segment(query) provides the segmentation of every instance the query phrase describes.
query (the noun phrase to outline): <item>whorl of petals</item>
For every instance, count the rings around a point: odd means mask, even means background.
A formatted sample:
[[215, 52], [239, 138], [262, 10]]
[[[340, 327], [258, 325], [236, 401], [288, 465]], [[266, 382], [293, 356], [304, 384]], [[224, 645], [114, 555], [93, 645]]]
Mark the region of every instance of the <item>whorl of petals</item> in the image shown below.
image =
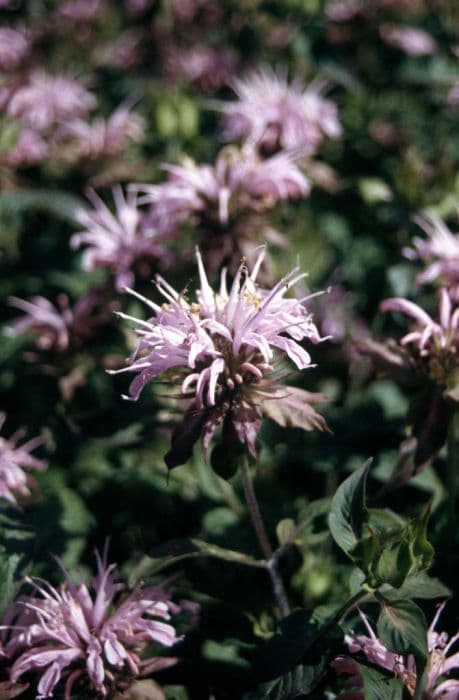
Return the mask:
[[433, 282], [438, 280], [443, 284], [451, 288], [453, 295], [459, 298], [459, 234], [453, 233], [439, 217], [431, 215], [413, 217], [416, 224], [427, 234], [427, 238], [414, 237], [412, 248], [407, 247], [402, 251], [409, 260], [421, 260], [426, 264], [426, 268], [417, 275], [416, 280], [418, 284]]
[[[47, 464], [30, 453], [44, 443], [40, 437], [34, 438], [22, 444], [18, 444], [24, 434], [21, 429], [8, 438], [0, 437], [0, 497], [5, 499], [14, 505], [18, 505], [21, 499], [31, 497], [31, 487], [36, 486], [36, 481], [29, 475], [28, 470], [44, 471]], [[0, 430], [4, 424], [6, 417], [5, 413], [0, 413]]]
[[[139, 675], [142, 663], [139, 654], [148, 642], [156, 642], [165, 647], [173, 646], [179, 639], [173, 626], [169, 623], [171, 610], [175, 609], [161, 590], [139, 586], [132, 592], [123, 596], [124, 585], [116, 582], [115, 565], [109, 565], [96, 551], [97, 573], [90, 586], [82, 582], [75, 584], [65, 570], [66, 582], [57, 588], [45, 581], [28, 580], [35, 590], [35, 595], [22, 597], [17, 603], [18, 617], [4, 652], [14, 660], [11, 670], [11, 679], [14, 683], [25, 674], [35, 671], [41, 674], [38, 686], [38, 698], [53, 698], [54, 691], [61, 678], [66, 678], [65, 696], [70, 699], [72, 687], [76, 680], [83, 681], [89, 688], [106, 697], [118, 674], [134, 678]], [[170, 664], [172, 660], [160, 657], [158, 667]]]
[[233, 88], [238, 98], [237, 101], [219, 103], [218, 107], [224, 113], [223, 136], [230, 141], [241, 139], [259, 145], [271, 152], [281, 149], [298, 152], [304, 155], [311, 155], [316, 152], [325, 137], [338, 138], [342, 132], [335, 103], [323, 97], [325, 83], [318, 81], [312, 83], [305, 88], [302, 82], [297, 79], [289, 84], [285, 76], [268, 68], [252, 71], [245, 79], [238, 79], [233, 82]]
[[52, 75], [36, 70], [28, 76], [27, 82], [15, 90], [7, 105], [7, 113], [12, 117], [20, 119], [23, 123], [40, 132], [44, 131], [55, 125], [72, 118], [86, 115], [95, 105], [95, 98], [83, 85], [74, 79], [64, 74]]
[[459, 306], [454, 307], [449, 290], [442, 287], [439, 292], [439, 321], [433, 320], [430, 315], [414, 302], [401, 298], [392, 298], [384, 300], [380, 306], [382, 312], [395, 311], [403, 313], [414, 320], [415, 324], [414, 328], [399, 341], [403, 345], [415, 344], [421, 356], [427, 356], [446, 351], [456, 352], [459, 335]]
[[121, 289], [125, 286], [133, 284], [135, 276], [135, 264], [167, 259], [170, 255], [163, 244], [164, 237], [170, 234], [170, 229], [164, 231], [159, 228], [153, 228], [138, 208], [136, 194], [131, 190], [125, 198], [120, 186], [115, 186], [112, 191], [117, 213], [113, 214], [94, 191], [88, 191], [88, 197], [93, 205], [92, 209], [82, 208], [75, 213], [76, 222], [85, 228], [71, 237], [71, 246], [76, 249], [84, 245], [83, 266], [87, 271], [100, 267], [108, 267], [115, 271], [117, 289]]
[[191, 214], [200, 214], [214, 219], [220, 226], [225, 226], [231, 218], [242, 211], [260, 211], [272, 208], [280, 201], [309, 195], [310, 185], [307, 179], [295, 164], [291, 156], [284, 152], [262, 161], [252, 149], [239, 150], [229, 146], [221, 151], [214, 165], [198, 164], [189, 159], [182, 165], [165, 165], [164, 169], [168, 172], [168, 181], [159, 185], [141, 185], [136, 188], [144, 194], [142, 201], [152, 203], [161, 213], [164, 218], [172, 218], [180, 222]]

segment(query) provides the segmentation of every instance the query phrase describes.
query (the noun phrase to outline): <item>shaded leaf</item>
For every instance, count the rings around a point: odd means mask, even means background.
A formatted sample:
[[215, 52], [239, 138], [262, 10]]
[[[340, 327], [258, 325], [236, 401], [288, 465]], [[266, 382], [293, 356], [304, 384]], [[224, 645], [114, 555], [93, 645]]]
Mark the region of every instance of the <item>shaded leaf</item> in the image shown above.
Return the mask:
[[371, 668], [362, 664], [357, 664], [363, 680], [365, 695], [365, 700], [402, 700], [403, 694], [403, 685], [400, 681], [386, 675], [379, 669]]
[[[439, 579], [430, 577], [426, 572], [420, 572], [412, 576], [408, 576], [405, 580], [402, 586], [392, 593], [398, 598], [404, 597], [408, 598], [429, 599], [451, 596], [451, 592]], [[391, 590], [381, 589], [385, 596], [390, 600]]]
[[34, 209], [44, 210], [61, 219], [68, 220], [73, 222], [75, 217], [75, 212], [79, 209], [84, 208], [84, 202], [78, 196], [59, 190], [22, 189], [6, 191], [0, 194], [0, 216], [15, 214], [16, 213]]
[[298, 664], [317, 629], [316, 625], [311, 625], [309, 614], [304, 610], [297, 610], [280, 621], [279, 632], [270, 639], [259, 649], [252, 666], [253, 673], [258, 682], [268, 681], [284, 675]]
[[363, 522], [367, 520], [368, 515], [365, 503], [365, 496], [366, 480], [369, 467], [367, 463], [348, 477], [337, 490], [332, 500], [330, 513], [328, 522], [333, 539], [344, 552], [349, 553], [359, 543]]
[[390, 600], [380, 597], [381, 609], [377, 624], [378, 635], [383, 644], [392, 651], [402, 654], [413, 654], [415, 658], [424, 662], [427, 658], [427, 624], [422, 610], [412, 601], [404, 599], [394, 599]]
[[255, 691], [244, 696], [244, 700], [294, 700], [295, 698], [306, 697], [311, 693], [318, 684], [328, 667], [328, 660], [323, 659], [317, 666], [298, 666], [291, 672], [276, 680], [261, 686]]

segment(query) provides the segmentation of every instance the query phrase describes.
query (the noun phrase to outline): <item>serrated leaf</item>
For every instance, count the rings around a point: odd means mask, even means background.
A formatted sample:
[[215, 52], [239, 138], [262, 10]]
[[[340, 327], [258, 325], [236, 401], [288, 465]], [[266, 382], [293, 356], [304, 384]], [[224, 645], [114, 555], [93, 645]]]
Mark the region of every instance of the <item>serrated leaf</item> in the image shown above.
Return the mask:
[[384, 597], [381, 601], [381, 610], [377, 624], [378, 635], [383, 644], [392, 651], [402, 654], [413, 654], [415, 658], [423, 663], [426, 661], [428, 652], [427, 647], [427, 625], [425, 617], [421, 609], [414, 602], [404, 599], [391, 599], [391, 601]]
[[340, 548], [347, 554], [357, 546], [361, 535], [362, 525], [368, 518], [368, 513], [365, 503], [365, 497], [366, 479], [370, 465], [366, 464], [349, 476], [338, 488], [332, 500], [329, 518], [329, 527], [333, 538]]
[[361, 675], [363, 679], [365, 695], [365, 700], [401, 700], [403, 696], [403, 684], [399, 681], [384, 674], [380, 670], [368, 667], [362, 664], [358, 664]]

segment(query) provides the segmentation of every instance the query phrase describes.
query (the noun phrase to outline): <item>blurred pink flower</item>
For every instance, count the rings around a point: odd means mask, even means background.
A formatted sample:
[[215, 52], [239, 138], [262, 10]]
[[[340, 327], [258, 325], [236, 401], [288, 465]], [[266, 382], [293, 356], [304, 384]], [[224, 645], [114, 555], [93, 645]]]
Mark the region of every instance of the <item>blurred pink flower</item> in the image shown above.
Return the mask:
[[252, 149], [239, 150], [231, 147], [221, 150], [214, 165], [199, 165], [189, 159], [182, 165], [165, 165], [164, 169], [168, 172], [169, 178], [164, 184], [138, 186], [139, 191], [145, 193], [143, 201], [153, 203], [164, 216], [182, 220], [193, 213], [204, 215], [224, 226], [243, 210], [261, 211], [272, 208], [281, 200], [308, 196], [310, 189], [309, 182], [287, 153], [280, 153], [264, 160], [259, 159]]
[[29, 51], [30, 44], [25, 31], [19, 29], [15, 29], [6, 26], [0, 27], [0, 70], [9, 71], [16, 69], [23, 61]]
[[305, 155], [311, 155], [317, 151], [325, 137], [338, 138], [342, 132], [335, 103], [322, 97], [326, 84], [322, 81], [315, 81], [305, 88], [302, 82], [298, 79], [289, 84], [284, 75], [267, 68], [252, 71], [245, 79], [238, 79], [233, 82], [233, 87], [239, 99], [231, 102], [220, 102], [218, 106], [225, 116], [223, 125], [225, 138], [229, 140], [245, 139], [252, 143], [259, 144], [267, 153], [282, 149], [295, 151]]
[[[172, 370], [176, 381], [180, 383], [183, 396], [193, 400], [184, 422], [194, 425], [187, 437], [194, 436], [191, 446], [200, 436], [205, 451], [215, 430], [228, 415], [237, 438], [255, 455], [255, 440], [261, 421], [261, 406], [263, 399], [282, 400], [271, 378], [276, 351], [282, 356], [288, 356], [298, 369], [312, 367], [310, 355], [300, 344], [304, 339], [316, 344], [322, 340], [302, 300], [285, 297], [287, 290], [305, 277], [296, 267], [270, 290], [258, 289], [256, 279], [266, 251], [262, 250], [251, 273], [241, 263], [229, 292], [226, 281], [226, 270], [222, 271], [219, 290], [215, 292], [209, 284], [201, 257], [197, 251], [200, 286], [194, 302], [189, 302], [184, 293], [178, 293], [161, 277], [157, 277], [157, 289], [168, 302], [161, 306], [130, 290], [154, 312], [154, 316], [147, 321], [120, 314], [138, 325], [136, 332], [140, 340], [126, 367], [114, 372], [135, 372], [137, 376], [130, 385], [128, 399], [137, 400], [141, 392], [153, 378]], [[172, 456], [167, 464], [174, 466], [179, 463]], [[281, 387], [285, 399], [291, 388]]]
[[456, 353], [456, 349], [459, 338], [459, 307], [453, 307], [449, 291], [445, 288], [441, 288], [439, 292], [439, 321], [434, 321], [420, 306], [406, 299], [400, 298], [392, 298], [384, 300], [380, 306], [382, 312], [398, 311], [412, 318], [415, 322], [415, 328], [401, 339], [401, 345], [414, 344], [419, 352], [420, 356], [427, 356], [451, 352]]
[[25, 617], [21, 626], [21, 614], [6, 649], [7, 656], [16, 657], [11, 670], [11, 681], [15, 681], [25, 674], [36, 671], [42, 674], [38, 684], [38, 698], [50, 698], [62, 677], [66, 677], [65, 698], [70, 700], [73, 686], [77, 680], [91, 691], [106, 697], [115, 690], [120, 679], [133, 679], [141, 675], [143, 663], [148, 664], [149, 671], [158, 670], [174, 663], [175, 659], [160, 657], [142, 662], [139, 655], [148, 642], [156, 642], [163, 646], [170, 647], [179, 641], [174, 628], [169, 622], [171, 610], [176, 609], [160, 589], [137, 587], [133, 592], [123, 595], [124, 585], [116, 582], [115, 565], [109, 565], [96, 551], [97, 573], [90, 586], [83, 583], [74, 584], [66, 571], [66, 582], [57, 588], [45, 581], [28, 580], [36, 590], [36, 596], [22, 597], [17, 604], [18, 609], [23, 609]]
[[12, 168], [34, 165], [41, 162], [47, 157], [49, 149], [48, 145], [41, 135], [32, 129], [24, 127], [21, 131], [16, 142], [12, 148], [0, 157], [0, 161]]
[[427, 240], [417, 237], [413, 238], [413, 248], [404, 248], [403, 253], [410, 260], [421, 260], [428, 265], [424, 270], [417, 275], [416, 280], [419, 284], [435, 281], [439, 281], [450, 288], [454, 297], [459, 300], [459, 234], [452, 233], [446, 225], [439, 217], [431, 215], [417, 216], [413, 219], [427, 235]]
[[215, 48], [210, 46], [198, 44], [189, 49], [179, 49], [172, 47], [168, 50], [166, 57], [166, 72], [175, 81], [182, 79], [187, 80], [206, 91], [214, 91], [230, 81], [234, 74], [236, 67], [236, 58], [231, 50], [223, 48]]
[[35, 296], [28, 300], [12, 297], [9, 300], [10, 305], [22, 310], [25, 314], [9, 324], [9, 330], [10, 334], [26, 333], [31, 332], [36, 334], [35, 345], [39, 351], [48, 351], [63, 352], [71, 347], [77, 348], [93, 334], [94, 328], [99, 320], [94, 312], [101, 300], [97, 290], [95, 288], [81, 298], [71, 307], [67, 295], [61, 293], [57, 298], [57, 305], [53, 304], [43, 296]]
[[130, 105], [126, 103], [118, 107], [107, 120], [101, 117], [97, 117], [91, 122], [78, 118], [72, 119], [63, 125], [58, 133], [58, 139], [69, 139], [74, 143], [80, 158], [95, 159], [117, 155], [123, 151], [128, 140], [139, 142], [143, 139], [145, 124], [143, 118], [130, 111]]
[[[448, 656], [452, 647], [459, 639], [459, 634], [454, 635], [450, 640], [446, 633], [437, 633], [435, 629], [440, 615], [444, 608], [445, 602], [438, 609], [429, 628], [427, 640], [429, 656], [427, 667], [428, 676], [425, 691], [425, 698], [429, 700], [459, 700], [459, 680], [440, 680], [453, 670], [459, 668], [459, 652]], [[414, 695], [417, 680], [415, 660], [412, 655], [405, 656], [389, 651], [377, 637], [365, 615], [360, 612], [360, 616], [369, 636], [363, 635], [346, 635], [345, 640], [351, 654], [362, 653], [371, 664], [384, 669], [394, 674], [408, 690], [410, 695]], [[355, 687], [363, 684], [358, 666], [350, 657], [338, 657], [332, 664], [337, 673], [346, 673], [352, 676], [346, 684]], [[356, 692], [355, 695], [346, 694], [339, 697], [363, 699], [365, 694]]]
[[401, 10], [406, 9], [417, 4], [418, 0], [334, 0], [327, 5], [326, 12], [327, 16], [333, 21], [338, 22], [345, 22], [357, 16], [361, 16], [372, 15], [376, 10], [391, 9], [397, 9]]
[[37, 69], [28, 78], [27, 82], [14, 91], [7, 105], [7, 113], [11, 116], [19, 119], [36, 131], [46, 131], [51, 127], [72, 118], [86, 115], [95, 105], [95, 98], [82, 84], [66, 75], [50, 75]]
[[99, 11], [102, 5], [102, 0], [64, 0], [64, 2], [60, 2], [54, 13], [55, 20], [65, 20], [74, 23], [86, 23], [93, 19]]
[[431, 35], [421, 29], [415, 27], [390, 24], [385, 23], [380, 26], [379, 30], [381, 38], [388, 44], [397, 48], [412, 56], [434, 54], [437, 50], [437, 44]]
[[83, 255], [83, 267], [87, 270], [92, 270], [98, 267], [108, 267], [115, 272], [116, 286], [120, 290], [134, 282], [136, 270], [144, 274], [151, 273], [151, 265], [160, 261], [170, 261], [171, 254], [164, 245], [165, 241], [171, 234], [170, 229], [153, 228], [150, 224], [150, 220], [141, 213], [137, 204], [137, 194], [130, 190], [126, 199], [120, 186], [115, 186], [112, 191], [117, 213], [112, 213], [96, 193], [92, 191], [88, 191], [88, 197], [93, 205], [93, 210], [81, 209], [75, 213], [76, 223], [83, 226], [83, 230], [73, 235], [71, 239], [72, 248], [87, 246]]
[[[43, 472], [47, 464], [30, 453], [42, 444], [43, 440], [39, 436], [19, 445], [18, 441], [24, 436], [24, 430], [19, 430], [8, 438], [0, 437], [0, 496], [16, 506], [21, 499], [28, 498], [31, 494], [31, 489], [37, 484], [27, 471], [31, 469]], [[0, 412], [0, 430], [6, 419], [6, 413]]]

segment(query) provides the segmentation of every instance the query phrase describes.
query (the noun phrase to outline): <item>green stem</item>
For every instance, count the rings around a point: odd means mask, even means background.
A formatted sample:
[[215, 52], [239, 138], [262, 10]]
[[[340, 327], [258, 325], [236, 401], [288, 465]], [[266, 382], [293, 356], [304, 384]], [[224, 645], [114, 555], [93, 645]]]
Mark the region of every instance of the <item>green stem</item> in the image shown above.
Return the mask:
[[277, 568], [277, 558], [274, 554], [262, 519], [252, 481], [247, 457], [244, 457], [241, 466], [243, 487], [247, 505], [254, 529], [263, 555], [266, 560], [266, 567], [270, 577], [275, 597], [282, 617], [284, 617], [289, 614], [290, 610], [286, 592], [280, 575]]

